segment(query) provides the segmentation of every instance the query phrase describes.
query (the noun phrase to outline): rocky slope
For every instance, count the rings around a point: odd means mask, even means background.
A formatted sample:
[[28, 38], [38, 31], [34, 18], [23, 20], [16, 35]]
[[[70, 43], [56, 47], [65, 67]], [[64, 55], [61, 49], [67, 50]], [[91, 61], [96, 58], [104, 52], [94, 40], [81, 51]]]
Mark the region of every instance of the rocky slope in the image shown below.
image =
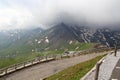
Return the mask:
[[79, 26], [73, 26], [67, 25], [63, 23], [59, 24], [55, 25], [57, 26], [53, 26], [53, 27], [46, 30], [43, 30], [39, 28], [35, 29], [25, 30], [21, 30], [5, 31], [0, 31], [0, 54], [13, 54], [13, 53], [17, 54], [21, 53], [24, 54], [29, 53], [34, 51], [38, 51], [51, 50], [60, 49], [65, 48], [65, 47], [70, 45], [71, 44], [75, 44], [76, 42], [91, 43], [98, 43], [106, 45], [109, 47], [113, 47], [115, 43], [120, 41], [120, 29], [115, 30], [107, 28], [97, 28], [95, 29], [91, 27]]

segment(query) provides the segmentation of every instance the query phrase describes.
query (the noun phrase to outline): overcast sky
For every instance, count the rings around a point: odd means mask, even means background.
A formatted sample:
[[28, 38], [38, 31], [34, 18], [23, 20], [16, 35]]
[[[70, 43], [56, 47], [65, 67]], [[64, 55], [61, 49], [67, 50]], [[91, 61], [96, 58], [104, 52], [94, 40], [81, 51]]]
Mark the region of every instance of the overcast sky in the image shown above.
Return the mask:
[[40, 27], [45, 28], [55, 24], [63, 22], [71, 24], [88, 25], [108, 25], [119, 24], [120, 22], [120, 0], [0, 0], [0, 30], [5, 29], [25, 28], [36, 27]]

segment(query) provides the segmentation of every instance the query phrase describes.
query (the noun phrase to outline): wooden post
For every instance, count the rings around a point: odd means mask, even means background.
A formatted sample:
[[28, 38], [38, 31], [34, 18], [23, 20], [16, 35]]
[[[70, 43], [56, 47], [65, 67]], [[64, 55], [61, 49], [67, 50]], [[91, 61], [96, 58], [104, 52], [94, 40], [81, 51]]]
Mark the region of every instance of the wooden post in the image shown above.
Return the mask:
[[47, 61], [47, 56], [45, 56], [45, 57]]
[[44, 58], [42, 55], [40, 60], [43, 60]]
[[32, 66], [33, 64], [33, 60], [31, 60]]
[[117, 49], [115, 47], [115, 52], [114, 56], [116, 57], [117, 53]]
[[67, 53], [67, 59], [69, 57]]
[[72, 53], [72, 57], [74, 57], [74, 53]]
[[0, 73], [1, 75], [2, 71], [0, 68]]
[[15, 66], [15, 71], [17, 69], [17, 65], [15, 63], [14, 68]]
[[60, 55], [55, 55], [55, 59], [58, 60], [59, 59], [58, 56]]
[[61, 55], [61, 60], [62, 58], [62, 53]]
[[115, 52], [114, 56], [116, 57], [117, 53], [117, 43], [116, 41], [115, 48]]
[[25, 67], [26, 63], [25, 61], [23, 64], [23, 67]]
[[40, 62], [41, 58], [42, 57], [37, 58], [39, 59], [39, 63]]
[[101, 61], [97, 63], [96, 66], [95, 79], [96, 80], [98, 80], [99, 75], [100, 65], [101, 65], [103, 61]]
[[52, 58], [55, 59], [56, 59], [56, 55], [52, 55]]
[[75, 57], [75, 53], [73, 53], [73, 57]]
[[62, 53], [60, 56], [60, 59], [62, 59]]
[[5, 74], [7, 74], [7, 68], [5, 68]]
[[96, 80], [98, 80], [99, 72], [100, 65], [101, 64], [97, 63], [96, 68], [95, 79]]

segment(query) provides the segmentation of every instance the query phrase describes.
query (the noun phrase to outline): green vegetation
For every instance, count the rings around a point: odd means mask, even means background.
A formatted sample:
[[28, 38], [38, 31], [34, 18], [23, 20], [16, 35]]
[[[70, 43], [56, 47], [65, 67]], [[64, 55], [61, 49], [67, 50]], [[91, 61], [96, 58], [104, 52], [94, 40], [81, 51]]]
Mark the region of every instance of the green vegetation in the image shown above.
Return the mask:
[[15, 64], [23, 62], [29, 60], [31, 60], [39, 55], [40, 54], [34, 53], [36, 54], [23, 55], [12, 58], [6, 58], [0, 59], [0, 68], [2, 68]]
[[0, 59], [0, 68], [2, 68], [15, 64], [20, 63], [25, 61], [30, 60], [39, 56], [45, 56], [53, 54], [63, 54], [63, 51], [46, 51], [42, 52], [37, 52], [26, 54], [23, 55], [23, 54], [19, 56], [13, 57], [4, 58]]
[[79, 50], [84, 50], [89, 49], [94, 47], [95, 43], [83, 43], [75, 42], [75, 44], [70, 44], [66, 46], [64, 46], [68, 48], [68, 50], [74, 50], [72, 51], [76, 50], [78, 51]]
[[86, 73], [92, 69], [97, 62], [98, 61], [103, 57], [106, 55], [101, 55], [103, 56], [99, 56], [95, 58], [85, 62], [83, 62], [74, 66], [68, 68], [58, 73], [56, 73], [56, 74], [49, 77], [44, 80], [80, 80], [80, 78], [82, 78]]
[[[13, 57], [11, 57], [1, 58], [0, 61], [0, 68], [3, 68], [17, 63], [24, 62], [24, 61], [32, 59], [39, 56], [45, 56], [53, 54], [63, 54], [66, 50], [64, 49], [67, 49], [69, 51], [76, 51], [89, 49], [94, 47], [95, 44], [93, 43], [82, 43], [76, 42], [72, 44], [63, 44], [65, 45], [57, 48], [59, 49], [49, 50], [45, 50], [41, 52], [31, 52], [32, 48], [30, 47], [27, 46], [29, 45], [24, 45], [24, 47], [22, 47], [22, 44], [20, 48], [19, 46], [12, 49], [12, 48], [5, 50], [7, 51], [2, 53], [7, 53], [3, 55], [8, 55]], [[15, 52], [18, 51], [20, 52]], [[0, 52], [2, 52], [1, 50]], [[26, 47], [28, 48], [25, 48]]]

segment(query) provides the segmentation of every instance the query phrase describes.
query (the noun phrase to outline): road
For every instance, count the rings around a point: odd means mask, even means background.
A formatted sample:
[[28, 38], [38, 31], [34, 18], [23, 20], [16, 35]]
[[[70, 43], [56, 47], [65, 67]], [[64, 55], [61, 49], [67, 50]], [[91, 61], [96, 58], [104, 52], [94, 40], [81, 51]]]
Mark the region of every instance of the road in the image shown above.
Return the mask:
[[98, 53], [94, 54], [91, 54], [83, 55], [71, 58], [64, 59], [60, 60], [57, 60], [46, 63], [39, 64], [34, 66], [23, 69], [19, 71], [15, 72], [0, 79], [1, 80], [40, 80], [47, 77], [52, 75], [56, 73], [69, 67], [82, 62], [89, 60], [96, 57], [97, 56], [105, 54], [103, 53]]
[[120, 58], [119, 61], [118, 60], [117, 64], [114, 69], [111, 76], [110, 80], [120, 80]]

